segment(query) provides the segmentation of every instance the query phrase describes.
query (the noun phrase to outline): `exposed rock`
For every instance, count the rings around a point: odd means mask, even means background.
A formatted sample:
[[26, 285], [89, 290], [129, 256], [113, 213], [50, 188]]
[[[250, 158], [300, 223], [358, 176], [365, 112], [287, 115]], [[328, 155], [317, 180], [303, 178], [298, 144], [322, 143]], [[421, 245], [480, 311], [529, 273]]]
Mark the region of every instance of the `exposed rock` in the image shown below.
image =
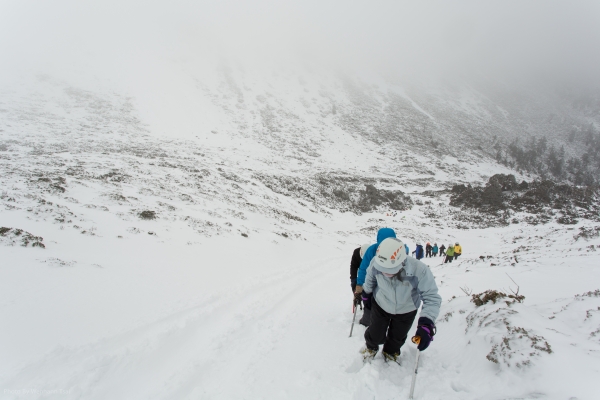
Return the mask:
[[[564, 183], [558, 184], [550, 180], [517, 183], [514, 175], [498, 174], [490, 177], [485, 187], [475, 187], [462, 185], [454, 185], [452, 189], [450, 205], [469, 209], [503, 224], [514, 223], [519, 223], [518, 219], [508, 219], [510, 213], [523, 212], [533, 214], [538, 217], [527, 216], [523, 221], [531, 224], [544, 223], [552, 219], [562, 224], [574, 224], [578, 222], [578, 218], [597, 220], [600, 209], [600, 204], [597, 187], [581, 187]], [[477, 218], [473, 215], [470, 219]]]

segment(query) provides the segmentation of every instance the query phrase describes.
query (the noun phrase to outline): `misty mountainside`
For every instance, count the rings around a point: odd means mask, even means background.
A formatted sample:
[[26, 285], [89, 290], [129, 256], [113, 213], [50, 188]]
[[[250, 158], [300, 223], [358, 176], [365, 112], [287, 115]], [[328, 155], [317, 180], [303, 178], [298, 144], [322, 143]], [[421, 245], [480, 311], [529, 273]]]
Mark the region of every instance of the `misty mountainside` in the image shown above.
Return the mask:
[[[474, 111], [450, 112], [453, 102], [424, 113], [426, 105], [407, 103], [407, 95], [385, 94], [370, 85], [357, 92], [340, 83], [330, 87], [332, 99], [318, 95], [318, 84], [296, 79], [289, 86], [273, 81], [243, 85], [226, 73], [214, 86], [196, 87], [175, 105], [189, 120], [175, 121], [134, 94], [101, 87], [82, 89], [45, 75], [0, 91], [0, 250], [3, 255], [0, 310], [9, 330], [2, 331], [0, 381], [9, 398], [276, 398], [407, 398], [416, 350], [410, 343], [402, 348], [401, 365], [387, 365], [380, 357], [364, 365], [358, 351], [364, 344], [362, 325], [354, 326], [354, 336], [347, 338], [352, 321], [348, 263], [357, 244], [372, 242], [381, 227], [392, 227], [412, 251], [417, 243], [461, 243], [464, 255], [448, 264], [440, 257], [423, 259], [434, 274], [443, 300], [435, 342], [421, 356], [416, 395], [424, 399], [526, 398], [593, 398], [600, 332], [598, 282], [598, 187], [572, 184], [567, 178], [550, 180], [543, 170], [528, 170], [500, 160], [485, 143], [514, 143], [514, 136]], [[405, 107], [386, 112], [393, 100]], [[436, 148], [422, 136], [440, 138]], [[562, 144], [561, 139], [547, 138], [548, 146]], [[564, 150], [578, 154], [566, 138]], [[174, 132], [162, 131], [172, 120]], [[584, 116], [573, 110], [573, 120]], [[204, 105], [190, 111], [189, 104]], [[232, 375], [240, 384], [230, 385]]]
[[[562, 163], [568, 155], [587, 158], [588, 176], [599, 153], [590, 156], [587, 147], [579, 144], [572, 132], [587, 132], [586, 140], [598, 142], [591, 102], [580, 104], [559, 95], [544, 98], [499, 96], [494, 100], [470, 86], [410, 91], [390, 84], [371, 84], [347, 77], [323, 79], [307, 71], [302, 75], [279, 70], [267, 78], [245, 74], [242, 69], [220, 67], [205, 84], [190, 72], [182, 73], [187, 92], [175, 106], [200, 108], [190, 110], [190, 120], [198, 122], [191, 133], [175, 122], [172, 132], [160, 132], [171, 119], [160, 109], [149, 109], [143, 98], [106, 89], [84, 90], [45, 75], [3, 87], [0, 93], [0, 167], [2, 171], [2, 201], [7, 209], [25, 211], [52, 221], [61, 227], [68, 224], [89, 235], [91, 226], [74, 222], [91, 209], [127, 220], [138, 220], [144, 211], [154, 218], [180, 220], [203, 236], [231, 232], [246, 235], [253, 229], [247, 215], [262, 215], [273, 221], [273, 233], [300, 235], [303, 229], [319, 229], [318, 218], [332, 218], [332, 212], [405, 211], [417, 205], [429, 220], [463, 226], [483, 226], [520, 221], [514, 214], [522, 209], [508, 209], [489, 196], [471, 202], [480, 213], [448, 206], [461, 206], [471, 191], [457, 193], [461, 187], [483, 185], [495, 173], [515, 174], [519, 182], [544, 178], [567, 179], [567, 166], [554, 176], [538, 165], [535, 169], [525, 169], [497, 154], [514, 149], [526, 137], [549, 148], [562, 148]], [[587, 203], [574, 205], [555, 216], [559, 218], [596, 217], [596, 188], [589, 188]], [[539, 219], [525, 216], [521, 220], [533, 222]], [[577, 213], [578, 206], [588, 211]], [[552, 208], [560, 210], [562, 202]]]

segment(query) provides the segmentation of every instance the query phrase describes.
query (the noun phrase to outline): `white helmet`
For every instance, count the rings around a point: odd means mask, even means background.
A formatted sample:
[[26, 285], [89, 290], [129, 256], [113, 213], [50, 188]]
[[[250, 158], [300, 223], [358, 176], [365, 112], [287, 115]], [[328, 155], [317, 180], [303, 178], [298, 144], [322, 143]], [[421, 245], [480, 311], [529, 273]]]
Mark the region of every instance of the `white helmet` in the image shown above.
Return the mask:
[[368, 244], [363, 244], [360, 249], [360, 257], [363, 258], [366, 251], [371, 245], [371, 244], [366, 243]]
[[400, 240], [396, 238], [385, 238], [378, 247], [374, 260], [374, 267], [378, 270], [390, 274], [395, 274], [402, 268], [403, 264], [407, 257], [404, 246], [404, 243]]

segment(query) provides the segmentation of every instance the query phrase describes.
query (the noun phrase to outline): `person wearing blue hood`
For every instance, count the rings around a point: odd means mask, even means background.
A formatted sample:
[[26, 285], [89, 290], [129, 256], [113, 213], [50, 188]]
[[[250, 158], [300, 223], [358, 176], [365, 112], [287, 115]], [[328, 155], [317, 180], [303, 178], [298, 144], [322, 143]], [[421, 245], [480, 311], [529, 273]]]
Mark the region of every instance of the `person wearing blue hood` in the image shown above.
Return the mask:
[[380, 228], [377, 234], [377, 243], [370, 245], [364, 253], [360, 266], [357, 273], [357, 278], [355, 292], [355, 297], [359, 297], [363, 290], [362, 287], [365, 281], [366, 275], [367, 270], [370, 264], [376, 253], [377, 249], [381, 242], [387, 238], [396, 238], [396, 234], [394, 230], [390, 228]]

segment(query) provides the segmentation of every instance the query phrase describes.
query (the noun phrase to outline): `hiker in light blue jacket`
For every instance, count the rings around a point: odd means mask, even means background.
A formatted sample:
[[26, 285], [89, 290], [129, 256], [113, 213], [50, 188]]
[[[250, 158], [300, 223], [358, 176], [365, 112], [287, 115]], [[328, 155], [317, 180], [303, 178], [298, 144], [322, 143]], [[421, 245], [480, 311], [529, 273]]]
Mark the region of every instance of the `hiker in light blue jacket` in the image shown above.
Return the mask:
[[433, 275], [426, 264], [406, 255], [403, 242], [395, 238], [386, 238], [379, 244], [367, 270], [363, 288], [365, 296], [372, 294], [371, 301], [371, 323], [365, 334], [366, 346], [361, 352], [366, 360], [374, 357], [379, 349], [379, 345], [383, 344], [383, 353], [385, 360], [399, 361], [400, 349], [405, 342], [408, 332], [416, 316], [418, 308], [423, 305], [418, 322], [417, 334], [421, 339], [418, 349], [422, 351], [428, 347], [435, 334], [435, 322], [440, 311], [441, 299]]

